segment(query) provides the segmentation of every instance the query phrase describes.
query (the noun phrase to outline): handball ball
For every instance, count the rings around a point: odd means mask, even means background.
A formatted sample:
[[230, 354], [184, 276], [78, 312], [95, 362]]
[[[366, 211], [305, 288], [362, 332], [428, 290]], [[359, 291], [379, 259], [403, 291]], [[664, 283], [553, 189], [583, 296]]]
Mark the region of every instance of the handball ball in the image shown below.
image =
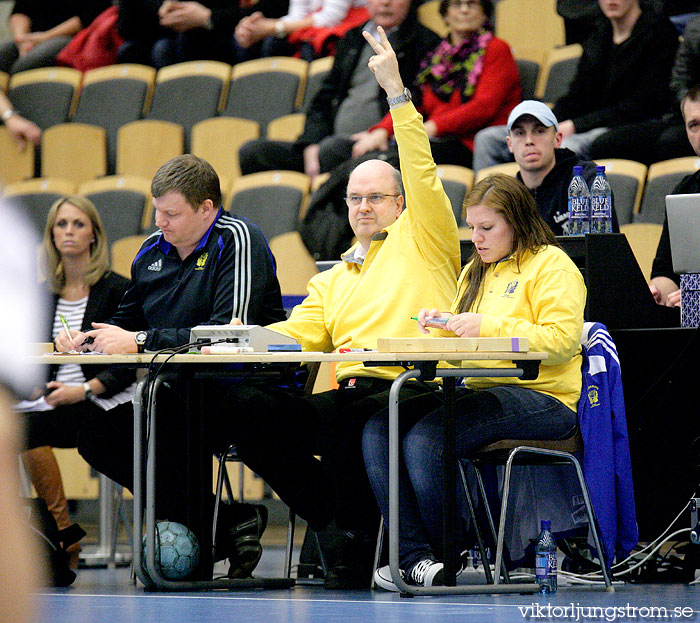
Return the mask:
[[[200, 551], [198, 540], [192, 531], [182, 524], [169, 521], [160, 521], [156, 523], [155, 560], [156, 567], [163, 577], [170, 580], [181, 580], [187, 578], [195, 569], [199, 561]], [[146, 570], [146, 540], [144, 536], [142, 551], [142, 563]]]

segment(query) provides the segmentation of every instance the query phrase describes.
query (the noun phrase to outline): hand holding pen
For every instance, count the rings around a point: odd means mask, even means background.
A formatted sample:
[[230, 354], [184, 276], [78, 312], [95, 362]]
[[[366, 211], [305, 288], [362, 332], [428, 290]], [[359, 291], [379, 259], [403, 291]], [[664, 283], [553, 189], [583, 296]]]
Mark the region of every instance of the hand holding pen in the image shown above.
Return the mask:
[[422, 333], [429, 334], [428, 327], [434, 328], [447, 329], [447, 324], [452, 315], [448, 313], [443, 313], [436, 309], [426, 310], [428, 309], [422, 308], [417, 317], [413, 317], [413, 319], [417, 320], [419, 329]]
[[59, 318], [64, 329], [58, 334], [55, 340], [55, 347], [58, 352], [69, 353], [76, 353], [81, 351], [86, 337], [83, 332], [72, 332], [69, 327], [68, 324], [63, 315], [59, 315]]

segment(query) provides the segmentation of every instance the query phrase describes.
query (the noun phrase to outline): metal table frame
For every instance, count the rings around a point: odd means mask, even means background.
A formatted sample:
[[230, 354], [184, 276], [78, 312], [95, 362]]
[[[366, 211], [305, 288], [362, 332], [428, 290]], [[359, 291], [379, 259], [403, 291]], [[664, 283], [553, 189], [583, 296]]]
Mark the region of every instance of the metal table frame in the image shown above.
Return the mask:
[[[492, 584], [473, 584], [456, 586], [457, 555], [455, 539], [456, 503], [454, 495], [456, 484], [455, 421], [454, 413], [455, 387], [457, 377], [504, 377], [530, 379], [537, 378], [540, 360], [547, 356], [542, 353], [530, 353], [530, 355], [539, 355], [538, 359], [518, 357], [514, 354], [500, 357], [504, 359], [514, 358], [515, 368], [436, 368], [436, 362], [414, 363], [415, 367], [400, 374], [392, 383], [389, 400], [389, 559], [392, 578], [398, 589], [404, 596], [417, 595], [530, 593], [538, 592], [540, 586], [535, 583], [520, 583], [498, 584], [499, 569], [496, 567], [496, 582]], [[408, 585], [401, 576], [399, 566], [399, 477], [400, 455], [399, 418], [399, 397], [401, 388], [409, 379], [431, 380], [436, 377], [443, 378], [444, 451], [443, 456], [443, 494], [444, 586], [424, 587]]]
[[[456, 554], [454, 540], [455, 502], [454, 495], [444, 495], [445, 505], [443, 534], [445, 538], [445, 587], [417, 587], [407, 585], [400, 577], [398, 559], [399, 528], [398, 523], [399, 501], [398, 490], [399, 442], [398, 432], [399, 394], [402, 385], [409, 379], [431, 380], [436, 377], [443, 378], [445, 425], [445, 492], [455, 491], [454, 389], [456, 377], [482, 376], [495, 377], [536, 378], [540, 361], [547, 357], [546, 353], [490, 352], [485, 351], [393, 353], [368, 351], [347, 353], [285, 352], [218, 355], [184, 354], [174, 356], [165, 354], [90, 355], [89, 364], [120, 364], [144, 367], [168, 357], [172, 364], [196, 364], [210, 366], [217, 364], [244, 363], [269, 364], [313, 362], [363, 362], [368, 366], [391, 366], [409, 368], [397, 376], [391, 386], [389, 402], [390, 485], [389, 492], [390, 567], [397, 586], [405, 595], [477, 594], [537, 592], [538, 584], [492, 584], [455, 586]], [[134, 398], [134, 487], [133, 562], [135, 573], [147, 589], [156, 590], [185, 591], [223, 589], [286, 588], [294, 585], [294, 579], [276, 578], [173, 581], [162, 577], [155, 566], [155, 467], [156, 393], [165, 376], [158, 374], [151, 392], [151, 427], [146, 455], [145, 488], [142, 461], [144, 439], [142, 432], [145, 410], [144, 399], [149, 381], [145, 376], [138, 382]], [[480, 361], [487, 360], [513, 361], [515, 368], [437, 368], [438, 361]], [[47, 364], [66, 363], [86, 363], [85, 355], [54, 354], [29, 357], [35, 363]], [[146, 568], [142, 565], [143, 513], [143, 493], [146, 497]]]

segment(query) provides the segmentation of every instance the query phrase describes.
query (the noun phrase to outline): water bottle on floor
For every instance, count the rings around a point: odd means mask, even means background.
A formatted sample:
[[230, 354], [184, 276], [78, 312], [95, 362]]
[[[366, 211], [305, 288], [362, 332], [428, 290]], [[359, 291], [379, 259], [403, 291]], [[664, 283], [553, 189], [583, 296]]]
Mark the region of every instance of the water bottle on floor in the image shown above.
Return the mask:
[[590, 190], [591, 212], [591, 233], [612, 233], [612, 197], [611, 188], [605, 173], [605, 166], [598, 165], [596, 168], [596, 176]]
[[557, 547], [553, 536], [550, 530], [551, 526], [550, 520], [541, 520], [541, 531], [538, 537], [535, 550], [535, 559], [536, 581], [540, 587], [540, 594], [554, 594], [557, 590], [557, 564], [556, 555]]
[[589, 233], [590, 229], [590, 197], [589, 190], [583, 175], [583, 167], [578, 165], [573, 167], [573, 177], [568, 189], [569, 235], [583, 235]]

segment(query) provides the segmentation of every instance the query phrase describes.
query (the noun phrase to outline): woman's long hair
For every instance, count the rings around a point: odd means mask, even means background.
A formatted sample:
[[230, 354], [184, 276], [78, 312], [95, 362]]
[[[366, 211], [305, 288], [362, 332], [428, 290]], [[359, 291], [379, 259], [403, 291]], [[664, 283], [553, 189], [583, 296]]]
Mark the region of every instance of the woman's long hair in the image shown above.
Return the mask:
[[53, 241], [53, 229], [56, 223], [58, 210], [65, 204], [69, 204], [77, 208], [89, 218], [92, 224], [94, 239], [90, 246], [90, 260], [87, 272], [83, 278], [85, 284], [89, 287], [95, 284], [109, 268], [109, 258], [107, 242], [100, 216], [94, 204], [88, 199], [78, 194], [58, 199], [51, 207], [46, 222], [42, 245], [42, 250], [46, 267], [47, 282], [52, 292], [60, 293], [65, 286], [65, 275], [62, 259]]
[[[529, 190], [515, 178], [502, 174], [493, 174], [480, 181], [467, 195], [464, 202], [464, 211], [473, 206], [483, 205], [501, 213], [513, 232], [513, 248], [511, 252], [518, 266], [526, 252], [536, 253], [542, 248], [548, 245], [558, 245], [553, 232], [540, 215], [536, 203]], [[489, 265], [483, 261], [475, 249], [470, 259], [470, 263], [463, 281], [466, 285], [459, 302], [459, 312], [466, 312], [472, 309], [480, 297], [484, 277]]]

